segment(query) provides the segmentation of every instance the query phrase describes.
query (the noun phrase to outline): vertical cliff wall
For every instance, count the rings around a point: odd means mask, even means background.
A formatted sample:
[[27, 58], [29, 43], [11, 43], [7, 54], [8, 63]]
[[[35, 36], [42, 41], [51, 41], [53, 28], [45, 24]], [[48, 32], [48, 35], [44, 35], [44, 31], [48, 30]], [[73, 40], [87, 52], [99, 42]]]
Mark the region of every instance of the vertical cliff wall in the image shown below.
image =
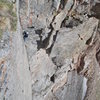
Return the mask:
[[[100, 82], [100, 50], [100, 24], [99, 26], [100, 14], [99, 12], [100, 8], [100, 4], [99, 0], [3, 0], [5, 1], [0, 0], [0, 26], [1, 24], [0, 33], [0, 91], [0, 100], [99, 100], [100, 90], [99, 86]], [[26, 36], [22, 33], [25, 32]]]
[[[16, 9], [14, 13], [15, 13], [17, 17], [16, 18], [17, 22], [16, 26], [12, 26], [16, 28], [17, 29], [13, 31], [10, 29], [8, 30], [8, 34], [6, 30], [2, 30], [6, 32], [4, 33], [6, 34], [2, 33], [2, 36], [3, 34], [1, 44], [6, 45], [4, 50], [4, 47], [1, 47], [1, 51], [3, 52], [0, 52], [1, 56], [0, 69], [1, 67], [0, 72], [1, 76], [0, 77], [0, 100], [32, 100], [32, 96], [31, 81], [31, 75], [29, 71], [29, 66], [28, 62], [27, 55], [25, 47], [24, 42], [22, 35], [22, 29], [20, 25], [19, 16], [19, 1], [17, 0], [16, 3], [16, 5], [14, 4], [16, 8], [14, 9]], [[5, 3], [9, 2], [9, 8], [11, 5], [13, 6], [12, 2], [6, 1], [5, 2]], [[4, 6], [5, 8], [5, 5], [1, 5]], [[10, 26], [11, 24], [11, 23], [9, 24]], [[11, 19], [9, 20], [11, 21]], [[16, 20], [12, 20], [14, 21]]]

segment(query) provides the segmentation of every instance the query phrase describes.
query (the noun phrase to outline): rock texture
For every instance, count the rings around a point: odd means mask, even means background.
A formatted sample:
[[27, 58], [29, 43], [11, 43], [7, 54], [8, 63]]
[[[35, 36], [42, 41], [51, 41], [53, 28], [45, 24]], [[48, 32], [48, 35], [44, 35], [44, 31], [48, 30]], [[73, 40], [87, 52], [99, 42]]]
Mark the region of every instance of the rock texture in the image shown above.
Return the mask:
[[[100, 0], [0, 0], [0, 100], [99, 100], [100, 98], [100, 50], [100, 15], [99, 11], [100, 9]], [[27, 36], [22, 33], [26, 32]]]

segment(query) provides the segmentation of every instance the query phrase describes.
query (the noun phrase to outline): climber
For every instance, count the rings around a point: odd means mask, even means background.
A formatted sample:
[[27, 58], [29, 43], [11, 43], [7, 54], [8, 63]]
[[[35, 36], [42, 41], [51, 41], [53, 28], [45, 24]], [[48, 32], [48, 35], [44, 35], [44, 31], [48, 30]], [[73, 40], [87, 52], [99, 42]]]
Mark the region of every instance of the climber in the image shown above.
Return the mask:
[[24, 42], [25, 40], [28, 36], [28, 32], [24, 31], [23, 34], [23, 36]]

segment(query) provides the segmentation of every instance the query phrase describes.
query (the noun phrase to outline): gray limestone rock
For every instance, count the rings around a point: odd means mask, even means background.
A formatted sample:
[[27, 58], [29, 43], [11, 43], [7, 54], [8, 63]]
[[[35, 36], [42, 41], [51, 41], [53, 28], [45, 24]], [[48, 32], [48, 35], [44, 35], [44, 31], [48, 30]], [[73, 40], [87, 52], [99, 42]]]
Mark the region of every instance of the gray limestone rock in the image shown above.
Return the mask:
[[[99, 100], [100, 98], [100, 86], [99, 88], [100, 82], [100, 27], [99, 23], [100, 17], [99, 19], [100, 0], [0, 0], [0, 59], [0, 100]], [[12, 30], [12, 26], [16, 29], [17, 30]], [[24, 30], [27, 36], [24, 35]]]

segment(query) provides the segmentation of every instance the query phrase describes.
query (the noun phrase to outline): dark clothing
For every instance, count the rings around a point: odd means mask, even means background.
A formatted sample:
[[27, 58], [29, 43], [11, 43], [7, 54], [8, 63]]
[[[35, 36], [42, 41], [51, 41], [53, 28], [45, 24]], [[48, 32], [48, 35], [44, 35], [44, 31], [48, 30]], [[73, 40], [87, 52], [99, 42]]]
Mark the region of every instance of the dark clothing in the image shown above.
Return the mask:
[[25, 30], [23, 33], [23, 36], [24, 42], [25, 40], [28, 36], [27, 32]]

